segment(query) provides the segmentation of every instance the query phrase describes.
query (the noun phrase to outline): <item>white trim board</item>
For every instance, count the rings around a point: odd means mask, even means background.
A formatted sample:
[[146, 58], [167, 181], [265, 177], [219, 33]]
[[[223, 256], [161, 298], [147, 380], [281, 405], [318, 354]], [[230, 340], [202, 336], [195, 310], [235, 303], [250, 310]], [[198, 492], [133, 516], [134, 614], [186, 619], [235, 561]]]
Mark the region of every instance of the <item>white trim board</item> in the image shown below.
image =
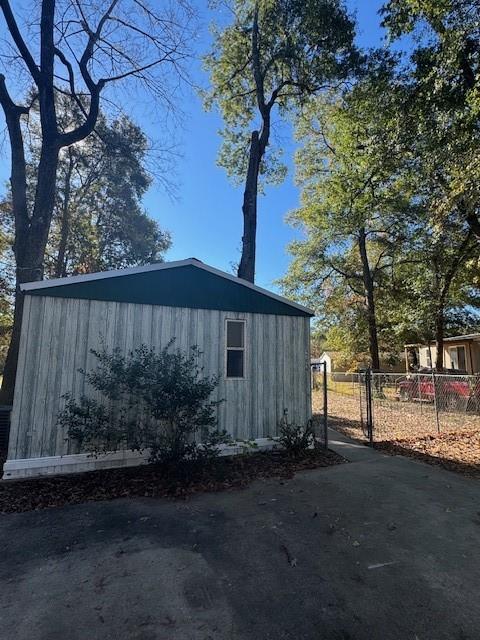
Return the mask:
[[[8, 460], [4, 463], [2, 480], [6, 481], [11, 480], [72, 473], [78, 473], [103, 469], [128, 467], [146, 464], [150, 454], [148, 450], [137, 452], [126, 450], [125, 451], [111, 452], [96, 457], [88, 453], [84, 453], [61, 456]], [[236, 455], [248, 452], [266, 451], [280, 446], [277, 440], [266, 438], [260, 438], [253, 441], [253, 445], [241, 442], [237, 442], [226, 445], [219, 445], [220, 456], [227, 456]]]
[[91, 281], [95, 280], [106, 279], [148, 272], [187, 266], [194, 266], [203, 270], [251, 289], [255, 291], [313, 316], [314, 311], [275, 293], [271, 292], [248, 281], [237, 277], [215, 268], [208, 265], [195, 258], [190, 258], [185, 260], [153, 264], [137, 267], [73, 276], [62, 278], [51, 279], [35, 282], [25, 283], [20, 286], [21, 290], [25, 292]]

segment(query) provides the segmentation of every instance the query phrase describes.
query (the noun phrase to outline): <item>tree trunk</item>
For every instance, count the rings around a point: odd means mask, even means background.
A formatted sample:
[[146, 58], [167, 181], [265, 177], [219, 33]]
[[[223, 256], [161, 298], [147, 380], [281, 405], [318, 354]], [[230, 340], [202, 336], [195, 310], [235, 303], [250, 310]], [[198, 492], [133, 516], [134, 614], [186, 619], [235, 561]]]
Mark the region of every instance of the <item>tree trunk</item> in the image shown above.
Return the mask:
[[262, 69], [259, 40], [260, 29], [259, 24], [259, 1], [255, 0], [251, 40], [252, 69], [257, 103], [262, 122], [261, 132], [254, 130], [251, 137], [248, 168], [247, 172], [242, 210], [243, 214], [244, 228], [242, 240], [242, 254], [237, 274], [240, 277], [253, 283], [255, 278], [256, 242], [257, 212], [258, 180], [261, 162], [269, 142], [271, 122], [271, 111], [282, 87], [282, 83], [273, 91], [267, 103], [265, 96], [265, 69]]
[[7, 355], [0, 394], [0, 402], [4, 404], [11, 404], [13, 399], [21, 330], [24, 296], [20, 289], [20, 285], [29, 282], [43, 279], [43, 263], [53, 209], [55, 194], [56, 174], [58, 159], [58, 149], [51, 148], [43, 152], [39, 165], [38, 180], [32, 222], [27, 232], [21, 238], [17, 237], [15, 246], [16, 268], [16, 281], [14, 319], [12, 330], [12, 336]]
[[14, 314], [11, 338], [4, 367], [2, 384], [0, 392], [0, 404], [11, 405], [13, 401], [16, 374], [20, 340], [22, 319], [24, 303], [24, 295], [20, 289], [20, 285], [27, 282], [38, 280], [38, 270], [36, 267], [30, 268], [26, 264], [31, 261], [26, 258], [16, 269], [16, 283], [14, 307]]
[[11, 338], [4, 367], [2, 385], [0, 393], [0, 404], [5, 405], [11, 405], [13, 401], [14, 388], [15, 382], [21, 330], [21, 323], [23, 312], [24, 295], [19, 291], [18, 276], [17, 270], [17, 286], [15, 296], [14, 317]]
[[23, 298], [19, 291], [19, 283], [24, 273], [28, 277], [22, 266], [19, 266], [18, 256], [23, 254], [24, 249], [28, 244], [28, 212], [26, 188], [26, 164], [20, 118], [26, 111], [13, 103], [8, 94], [5, 84], [5, 77], [0, 75], [0, 99], [5, 115], [9, 135], [11, 151], [11, 169], [10, 182], [12, 194], [12, 208], [14, 216], [16, 233], [13, 248], [16, 259], [16, 287], [14, 317], [11, 342], [10, 343], [3, 374], [2, 388], [0, 392], [0, 404], [12, 404], [14, 386], [23, 307]]
[[[12, 330], [12, 336], [7, 355], [0, 394], [0, 402], [4, 404], [11, 404], [13, 399], [21, 330], [24, 296], [20, 289], [20, 285], [29, 282], [43, 279], [43, 265], [45, 252], [54, 204], [55, 196], [56, 175], [58, 160], [58, 148], [54, 145], [46, 143], [42, 149], [39, 165], [38, 175], [33, 214], [30, 225], [22, 234], [17, 234], [15, 243], [16, 279], [14, 320]], [[14, 208], [14, 214], [17, 218], [17, 213]]]
[[249, 281], [253, 283], [255, 278], [256, 237], [257, 219], [257, 208], [258, 180], [261, 158], [261, 149], [258, 131], [253, 131], [251, 137], [249, 161], [244, 194], [242, 210], [243, 214], [243, 224], [242, 251], [241, 260], [238, 269], [238, 277]]
[[367, 318], [369, 337], [369, 350], [371, 361], [371, 366], [374, 371], [380, 370], [380, 362], [379, 353], [375, 303], [374, 284], [369, 264], [366, 243], [366, 236], [365, 229], [361, 227], [358, 238], [358, 243], [362, 266], [363, 282], [365, 293], [365, 298], [367, 314]]
[[[14, 250], [16, 262], [16, 283], [14, 320], [11, 339], [4, 370], [0, 401], [9, 405], [13, 400], [24, 300], [24, 296], [19, 288], [21, 284], [42, 279], [44, 258], [55, 200], [56, 177], [59, 149], [54, 93], [54, 24], [55, 0], [43, 0], [42, 5], [40, 27], [41, 34], [40, 49], [40, 67], [35, 78], [38, 88], [42, 137], [42, 145], [38, 168], [36, 189], [33, 210], [29, 218], [26, 206], [17, 204], [26, 189], [24, 149], [19, 120], [14, 124], [13, 131], [9, 128], [12, 157], [12, 200], [14, 217], [16, 222], [16, 233]], [[7, 115], [10, 108], [9, 97], [5, 96], [0, 77], [0, 95], [3, 108]], [[20, 168], [23, 175], [18, 176]]]
[[0, 394], [0, 401], [4, 404], [11, 404], [13, 399], [20, 339], [24, 297], [20, 289], [20, 285], [27, 282], [42, 280], [44, 271], [44, 258], [55, 200], [56, 176], [59, 150], [55, 143], [51, 144], [51, 138], [47, 138], [43, 144], [39, 164], [36, 191], [33, 212], [30, 225], [24, 234], [17, 236], [15, 244], [16, 272], [15, 306], [11, 340], [7, 355]]
[[[458, 271], [460, 265], [468, 256], [471, 245], [472, 235], [476, 234], [470, 225], [470, 229], [457, 248], [455, 259], [444, 276], [443, 286], [441, 286], [441, 269], [437, 258], [433, 261], [435, 272], [435, 289], [440, 292], [436, 306], [435, 323], [436, 359], [435, 367], [437, 371], [442, 372], [444, 368], [444, 342], [445, 306], [452, 283]], [[465, 206], [462, 201], [458, 207], [462, 213], [466, 216]]]
[[70, 211], [69, 211], [71, 187], [71, 179], [74, 163], [72, 151], [71, 147], [68, 148], [69, 162], [65, 177], [64, 190], [64, 194], [62, 206], [62, 213], [60, 239], [57, 257], [55, 267], [55, 277], [64, 277], [66, 274], [66, 253], [67, 245], [70, 233]]
[[437, 313], [435, 319], [435, 335], [436, 349], [435, 368], [437, 372], [443, 372], [444, 368], [444, 321], [443, 306], [437, 310]]

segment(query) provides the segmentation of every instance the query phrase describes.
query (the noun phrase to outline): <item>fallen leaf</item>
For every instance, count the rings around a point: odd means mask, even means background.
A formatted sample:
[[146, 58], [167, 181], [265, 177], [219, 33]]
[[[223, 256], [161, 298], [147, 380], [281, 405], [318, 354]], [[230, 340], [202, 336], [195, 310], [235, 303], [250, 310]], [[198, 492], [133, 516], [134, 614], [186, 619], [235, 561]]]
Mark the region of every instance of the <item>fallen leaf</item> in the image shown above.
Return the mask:
[[381, 568], [392, 565], [397, 564], [397, 561], [389, 561], [391, 562], [387, 562], [370, 565], [367, 567], [369, 570]]

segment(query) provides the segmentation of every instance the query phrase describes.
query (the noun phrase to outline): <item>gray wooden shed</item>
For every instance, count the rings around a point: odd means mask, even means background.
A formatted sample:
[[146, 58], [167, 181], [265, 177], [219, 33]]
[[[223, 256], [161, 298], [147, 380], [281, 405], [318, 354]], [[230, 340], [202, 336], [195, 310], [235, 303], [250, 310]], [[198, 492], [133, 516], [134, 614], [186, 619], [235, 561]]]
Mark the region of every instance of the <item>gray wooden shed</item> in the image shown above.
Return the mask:
[[68, 392], [78, 398], [85, 391], [85, 379], [78, 369], [89, 370], [96, 366], [96, 360], [89, 350], [101, 347], [102, 341], [108, 349], [119, 348], [125, 353], [143, 343], [160, 348], [174, 338], [178, 347], [185, 350], [197, 344], [202, 352], [201, 361], [206, 374], [218, 374], [221, 380], [214, 394], [223, 401], [218, 407], [218, 428], [227, 431], [235, 439], [263, 439], [277, 434], [279, 422], [287, 409], [289, 422], [305, 425], [311, 415], [310, 380], [310, 310], [250, 283], [218, 270], [193, 258], [188, 260], [38, 282], [24, 285], [25, 301], [18, 368], [11, 422], [8, 458], [4, 468], [4, 477], [18, 477], [138, 463], [138, 454], [120, 452], [96, 459], [76, 449], [56, 423], [58, 414], [63, 407], [63, 395]]

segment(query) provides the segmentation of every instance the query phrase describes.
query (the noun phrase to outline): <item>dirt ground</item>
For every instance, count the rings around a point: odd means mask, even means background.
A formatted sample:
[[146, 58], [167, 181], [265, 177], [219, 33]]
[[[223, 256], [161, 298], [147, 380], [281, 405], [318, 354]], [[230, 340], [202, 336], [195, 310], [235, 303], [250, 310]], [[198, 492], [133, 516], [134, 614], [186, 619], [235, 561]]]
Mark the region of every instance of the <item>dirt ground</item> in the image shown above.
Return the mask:
[[[433, 406], [376, 399], [374, 403], [374, 441], [376, 447], [389, 453], [406, 455], [412, 457], [470, 475], [480, 476], [480, 416], [469, 413], [440, 413], [438, 425]], [[362, 413], [358, 396], [340, 394], [330, 391], [328, 396], [329, 418], [329, 426], [348, 436], [365, 442], [367, 438], [364, 428], [365, 417]], [[314, 392], [313, 397], [314, 413], [321, 413], [323, 400], [321, 392]]]
[[[363, 430], [358, 397], [329, 392], [328, 397], [328, 408], [329, 426], [355, 439], [366, 440], [366, 435]], [[312, 403], [314, 415], [322, 414], [323, 410], [323, 397], [322, 393], [318, 391], [314, 391], [312, 395]]]
[[480, 431], [456, 432], [410, 439], [393, 441], [386, 441], [375, 444], [376, 448], [393, 455], [404, 455], [418, 459], [431, 464], [438, 465], [453, 471], [459, 472], [472, 477], [480, 477]]
[[200, 492], [215, 492], [244, 487], [255, 479], [274, 477], [292, 478], [297, 471], [340, 464], [346, 461], [332, 451], [315, 448], [293, 458], [283, 451], [264, 452], [242, 456], [220, 458], [204, 468], [182, 467], [174, 473], [154, 465], [126, 468], [100, 470], [98, 471], [22, 480], [11, 480], [0, 483], [0, 514], [27, 511], [93, 501], [101, 501], [129, 497], [153, 497], [186, 498]]

